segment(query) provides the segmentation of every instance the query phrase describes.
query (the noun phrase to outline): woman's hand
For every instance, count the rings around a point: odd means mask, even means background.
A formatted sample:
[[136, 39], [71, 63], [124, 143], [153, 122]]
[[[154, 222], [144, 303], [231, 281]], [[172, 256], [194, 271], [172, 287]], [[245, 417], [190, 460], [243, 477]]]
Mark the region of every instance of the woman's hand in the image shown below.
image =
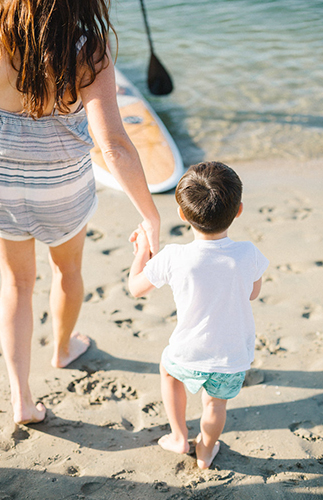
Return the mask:
[[147, 219], [142, 222], [137, 229], [133, 231], [129, 238], [130, 242], [134, 243], [134, 253], [136, 254], [138, 250], [138, 243], [137, 239], [142, 231], [144, 232], [146, 241], [149, 246], [150, 255], [151, 257], [157, 253], [159, 249], [159, 241], [160, 221], [158, 217], [153, 221], [147, 220]]
[[145, 257], [148, 261], [151, 257], [150, 245], [147, 236], [146, 232], [144, 229], [142, 224], [138, 225], [138, 229], [133, 232], [131, 236], [133, 236], [133, 244], [134, 252], [133, 252], [135, 256], [139, 254]]

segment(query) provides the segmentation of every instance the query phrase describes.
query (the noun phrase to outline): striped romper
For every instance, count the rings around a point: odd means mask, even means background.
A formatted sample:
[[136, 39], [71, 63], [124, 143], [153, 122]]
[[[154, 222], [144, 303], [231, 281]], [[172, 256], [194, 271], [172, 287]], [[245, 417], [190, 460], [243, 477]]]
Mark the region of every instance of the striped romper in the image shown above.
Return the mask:
[[34, 238], [52, 246], [57, 246], [69, 240], [83, 228], [97, 208], [97, 198], [90, 154], [93, 143], [88, 131], [88, 124], [84, 108], [72, 114], [46, 116], [35, 120], [28, 116], [0, 110], [0, 237], [10, 240], [21, 241]]

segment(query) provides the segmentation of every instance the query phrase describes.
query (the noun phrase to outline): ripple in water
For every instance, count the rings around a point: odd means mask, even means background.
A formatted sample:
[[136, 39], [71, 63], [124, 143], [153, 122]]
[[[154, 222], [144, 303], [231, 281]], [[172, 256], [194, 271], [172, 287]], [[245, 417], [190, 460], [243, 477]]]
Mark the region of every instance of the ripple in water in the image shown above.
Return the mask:
[[322, 31], [323, 2], [316, 0], [231, 0], [213, 1], [149, 0], [146, 4], [156, 54], [174, 78], [175, 90], [169, 97], [155, 97], [150, 95], [146, 86], [146, 79], [149, 51], [141, 13], [139, 0], [129, 0], [114, 6], [111, 13], [119, 38], [119, 66], [147, 97], [160, 115], [176, 141], [187, 164], [206, 158], [216, 157], [227, 161], [263, 159], [275, 157], [307, 159], [323, 157], [323, 119], [322, 115], [323, 87]]

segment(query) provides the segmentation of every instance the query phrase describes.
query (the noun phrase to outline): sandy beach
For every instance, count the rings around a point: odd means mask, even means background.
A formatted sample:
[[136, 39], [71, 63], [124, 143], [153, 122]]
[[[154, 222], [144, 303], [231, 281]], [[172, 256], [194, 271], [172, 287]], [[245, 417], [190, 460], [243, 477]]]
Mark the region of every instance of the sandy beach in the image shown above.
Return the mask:
[[[159, 448], [156, 441], [169, 429], [161, 399], [158, 361], [176, 322], [176, 315], [171, 290], [165, 286], [144, 299], [133, 299], [127, 289], [127, 276], [132, 259], [132, 247], [127, 238], [141, 220], [125, 195], [98, 184], [99, 208], [89, 224], [84, 256], [85, 296], [77, 330], [92, 337], [91, 347], [85, 355], [65, 369], [53, 369], [50, 364], [52, 353], [51, 319], [48, 305], [50, 274], [46, 245], [37, 246], [38, 268], [34, 299], [34, 331], [32, 352], [31, 385], [34, 397], [46, 405], [47, 415], [43, 424], [15, 427], [13, 423], [8, 380], [4, 359], [0, 356], [0, 500], [143, 500], [225, 500], [318, 500], [323, 498], [323, 215], [322, 201], [323, 181], [322, 161], [296, 162], [232, 163], [244, 183], [244, 213], [232, 226], [229, 236], [234, 239], [253, 241], [270, 261], [260, 296], [253, 304], [257, 335], [255, 360], [240, 394], [228, 403], [227, 422], [221, 440], [221, 450], [209, 470], [202, 471], [197, 468], [193, 448], [188, 455], [177, 455]], [[171, 242], [184, 243], [192, 240], [192, 232], [178, 219], [173, 192], [154, 196], [162, 218], [161, 246]], [[198, 434], [201, 405], [199, 395], [188, 395], [187, 421], [191, 440]]]

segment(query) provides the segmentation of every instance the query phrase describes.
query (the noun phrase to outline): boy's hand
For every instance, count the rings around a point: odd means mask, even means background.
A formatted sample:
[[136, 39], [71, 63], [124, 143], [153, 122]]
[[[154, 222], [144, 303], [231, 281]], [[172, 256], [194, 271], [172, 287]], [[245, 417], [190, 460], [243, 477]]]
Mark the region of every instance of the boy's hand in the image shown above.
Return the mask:
[[[152, 222], [148, 220], [144, 220], [135, 231], [133, 231], [129, 238], [129, 242], [135, 243], [141, 228], [144, 230], [147, 239], [149, 243], [149, 248], [150, 254], [149, 252], [150, 257], [154, 255], [158, 252], [159, 248], [159, 240], [160, 222], [159, 218]], [[135, 253], [136, 254], [137, 245], [134, 245]]]
[[134, 247], [134, 251], [135, 257], [130, 270], [129, 277], [129, 289], [134, 297], [142, 297], [155, 287], [150, 282], [146, 277], [143, 271], [146, 264], [152, 256], [151, 252], [151, 248], [145, 228], [140, 224], [137, 229], [131, 234]]
[[150, 253], [150, 246], [146, 232], [142, 224], [138, 225], [138, 229], [134, 231], [132, 235], [133, 237], [132, 242], [133, 240], [134, 255], [141, 254], [146, 255], [144, 254], [148, 254], [150, 259], [151, 254]]

